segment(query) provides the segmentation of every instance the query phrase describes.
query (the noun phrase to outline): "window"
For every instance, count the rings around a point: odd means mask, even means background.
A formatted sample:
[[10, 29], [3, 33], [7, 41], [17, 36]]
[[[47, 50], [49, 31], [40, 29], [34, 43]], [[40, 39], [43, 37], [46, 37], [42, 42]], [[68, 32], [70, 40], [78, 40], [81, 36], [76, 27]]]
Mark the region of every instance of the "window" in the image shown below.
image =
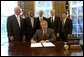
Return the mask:
[[17, 1], [1, 1], [1, 44], [6, 43], [4, 42], [8, 42], [7, 33], [6, 22], [7, 24], [7, 17], [14, 14], [14, 8], [17, 4]]
[[50, 1], [35, 1], [35, 17], [39, 16], [38, 15], [39, 10], [42, 9], [43, 11], [43, 17], [44, 15], [47, 19], [50, 15], [50, 9], [52, 9], [52, 2]]
[[83, 1], [70, 1], [70, 16], [73, 22], [73, 30], [72, 34], [76, 37], [82, 38], [81, 39], [80, 43], [81, 42], [83, 42]]

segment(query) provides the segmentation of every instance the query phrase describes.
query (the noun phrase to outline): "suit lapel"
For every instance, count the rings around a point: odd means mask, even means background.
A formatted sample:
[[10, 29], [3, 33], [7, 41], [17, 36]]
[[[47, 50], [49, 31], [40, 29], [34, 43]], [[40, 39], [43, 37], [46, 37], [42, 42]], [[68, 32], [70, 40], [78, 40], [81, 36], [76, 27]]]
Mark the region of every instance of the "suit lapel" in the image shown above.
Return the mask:
[[56, 15], [53, 21], [54, 22], [51, 21], [52, 19], [52, 17], [50, 17], [50, 21], [52, 22], [53, 24], [56, 20]]
[[52, 17], [50, 17], [50, 22], [52, 22]]
[[64, 29], [67, 25], [68, 19], [66, 19], [63, 27]]
[[34, 16], [34, 21], [33, 26], [34, 24], [33, 28], [36, 28], [36, 20]]
[[20, 28], [22, 24], [22, 17], [20, 15]]
[[40, 25], [40, 21], [38, 16], [37, 20], [38, 18], [39, 27]]
[[45, 20], [45, 17], [43, 17], [43, 20]]
[[66, 25], [68, 21], [66, 18], [64, 25]]
[[40, 29], [40, 33], [38, 34], [39, 38], [42, 38], [43, 37], [43, 33], [42, 29]]
[[29, 16], [29, 22], [31, 29], [32, 27], [31, 21]]
[[32, 27], [31, 21], [29, 16], [28, 18], [28, 21], [26, 21], [30, 23], [27, 24], [30, 24], [31, 29]]
[[[34, 28], [35, 23], [35, 19], [34, 22], [33, 27], [32, 26], [31, 19], [29, 17], [30, 26], [31, 28]], [[34, 18], [33, 17], [33, 19], [34, 19]]]

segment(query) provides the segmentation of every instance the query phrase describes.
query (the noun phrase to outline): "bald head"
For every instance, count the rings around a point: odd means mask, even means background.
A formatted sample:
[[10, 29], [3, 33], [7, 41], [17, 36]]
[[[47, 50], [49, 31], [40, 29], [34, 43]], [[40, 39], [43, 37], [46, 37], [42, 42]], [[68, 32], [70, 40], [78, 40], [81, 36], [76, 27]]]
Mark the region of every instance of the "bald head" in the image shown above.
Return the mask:
[[14, 11], [16, 15], [20, 15], [21, 11], [20, 9], [22, 9], [18, 6], [17, 5], [14, 9]]
[[55, 14], [55, 10], [53, 8], [50, 12], [53, 17]]
[[40, 17], [43, 16], [43, 10], [41, 10], [43, 9], [39, 10], [39, 15]]

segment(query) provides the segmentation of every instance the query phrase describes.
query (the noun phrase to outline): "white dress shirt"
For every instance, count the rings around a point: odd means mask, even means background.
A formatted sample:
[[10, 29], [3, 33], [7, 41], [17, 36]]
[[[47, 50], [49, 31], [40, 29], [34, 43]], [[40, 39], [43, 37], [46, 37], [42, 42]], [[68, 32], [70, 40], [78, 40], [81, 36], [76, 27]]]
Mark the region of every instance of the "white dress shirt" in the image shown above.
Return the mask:
[[20, 27], [20, 15], [17, 15], [15, 14], [16, 17], [19, 25]]
[[55, 17], [55, 16], [50, 17], [52, 18], [51, 21], [53, 20], [54, 23]]
[[67, 18], [63, 19], [64, 25], [66, 21], [66, 19]]
[[43, 35], [47, 33], [47, 30], [43, 30]]
[[30, 17], [31, 22], [32, 26], [33, 29], [34, 26], [34, 18], [32, 17]]
[[42, 21], [43, 19], [43, 17], [39, 17], [39, 21]]

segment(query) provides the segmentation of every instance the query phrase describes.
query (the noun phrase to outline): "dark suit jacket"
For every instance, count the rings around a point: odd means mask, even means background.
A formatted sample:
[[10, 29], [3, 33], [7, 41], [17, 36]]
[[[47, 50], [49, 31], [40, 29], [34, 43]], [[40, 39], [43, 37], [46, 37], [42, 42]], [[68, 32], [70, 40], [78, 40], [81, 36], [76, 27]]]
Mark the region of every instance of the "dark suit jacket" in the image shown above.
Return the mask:
[[61, 26], [62, 30], [61, 28], [62, 33], [67, 34], [65, 35], [70, 34], [72, 34], [72, 27], [73, 29], [72, 20], [68, 18], [67, 18], [65, 22], [64, 26], [62, 26], [62, 20], [61, 22]]
[[49, 28], [48, 29], [46, 35], [45, 33], [45, 37], [44, 39], [43, 31], [40, 29], [36, 30], [36, 32], [33, 37], [32, 39], [33, 39], [38, 42], [41, 40], [49, 40], [50, 42], [54, 42], [56, 39], [54, 32], [54, 30]]
[[[7, 28], [8, 38], [10, 36], [14, 36], [16, 42], [17, 41], [21, 41], [23, 36], [23, 20], [20, 16], [20, 23], [21, 27], [19, 27], [19, 25], [15, 15], [11, 15], [13, 16], [9, 16], [7, 19]], [[9, 41], [10, 43], [10, 38]]]
[[30, 40], [34, 34], [36, 30], [37, 26], [36, 19], [34, 17], [34, 27], [32, 29], [32, 25], [31, 22], [30, 17], [27, 17], [25, 20], [25, 24], [24, 27], [25, 25], [25, 30], [26, 40], [29, 41], [30, 41]]
[[[37, 25], [37, 29], [40, 29], [41, 28], [40, 24], [39, 17], [36, 18]], [[43, 17], [43, 20], [46, 20], [48, 22], [47, 18]]]
[[49, 28], [55, 29], [54, 30], [55, 34], [56, 34], [61, 31], [59, 30], [61, 29], [59, 24], [60, 22], [60, 18], [56, 16], [55, 15], [55, 19], [54, 22], [51, 22], [51, 17], [48, 18], [49, 24]]

